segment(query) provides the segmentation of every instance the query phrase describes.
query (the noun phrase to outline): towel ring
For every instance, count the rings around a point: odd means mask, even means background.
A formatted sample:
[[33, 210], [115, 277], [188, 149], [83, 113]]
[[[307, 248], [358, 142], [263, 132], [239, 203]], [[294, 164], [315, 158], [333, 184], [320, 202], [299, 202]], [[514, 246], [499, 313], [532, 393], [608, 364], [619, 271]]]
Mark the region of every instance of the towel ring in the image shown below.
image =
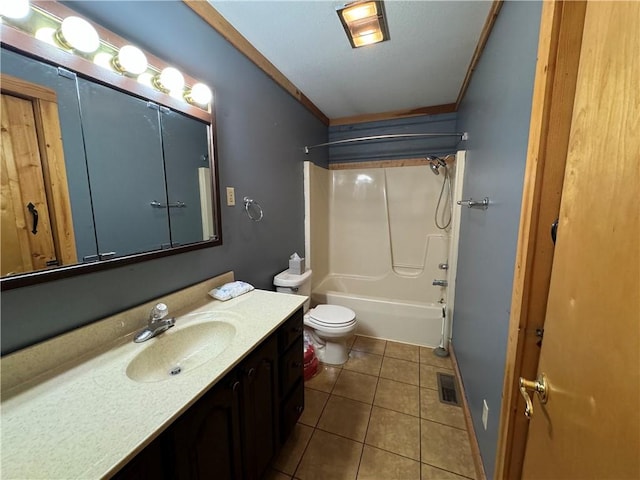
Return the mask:
[[[247, 214], [250, 219], [255, 222], [260, 222], [263, 218], [263, 212], [262, 208], [259, 203], [248, 197], [244, 197], [244, 207]], [[252, 215], [252, 209], [256, 215]]]

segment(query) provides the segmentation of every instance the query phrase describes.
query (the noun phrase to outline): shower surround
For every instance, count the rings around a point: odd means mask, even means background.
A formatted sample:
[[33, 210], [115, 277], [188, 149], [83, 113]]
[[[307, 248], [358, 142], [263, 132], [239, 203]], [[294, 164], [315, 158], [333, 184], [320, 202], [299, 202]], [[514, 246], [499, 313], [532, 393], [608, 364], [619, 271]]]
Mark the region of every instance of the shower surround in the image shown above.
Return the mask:
[[[442, 269], [443, 264], [450, 264], [452, 230], [457, 222], [444, 231], [437, 229], [434, 216], [444, 176], [434, 176], [426, 161], [421, 165], [403, 166], [403, 162], [397, 162], [398, 167], [361, 168], [356, 164], [347, 169], [325, 170], [306, 161], [305, 177], [307, 257], [313, 270], [312, 303], [326, 303], [346, 306], [355, 310], [358, 321], [357, 334], [434, 347], [440, 344], [444, 314], [448, 314], [448, 288], [431, 285], [434, 280], [449, 280], [451, 269]], [[455, 166], [449, 166], [450, 172], [455, 179]], [[441, 202], [449, 202], [446, 190]]]

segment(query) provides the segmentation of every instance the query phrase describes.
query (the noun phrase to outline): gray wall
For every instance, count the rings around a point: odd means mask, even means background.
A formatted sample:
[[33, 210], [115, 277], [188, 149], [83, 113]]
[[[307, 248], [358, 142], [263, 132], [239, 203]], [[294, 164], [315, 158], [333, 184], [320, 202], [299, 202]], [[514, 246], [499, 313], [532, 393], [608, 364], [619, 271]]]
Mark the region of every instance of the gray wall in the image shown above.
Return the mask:
[[326, 149], [317, 149], [305, 156], [301, 147], [327, 141], [327, 128], [309, 112], [229, 44], [180, 1], [108, 2], [70, 2], [71, 7], [134, 43], [207, 83], [215, 89], [215, 105], [220, 187], [235, 186], [238, 200], [247, 195], [259, 201], [264, 210], [264, 220], [259, 223], [251, 222], [244, 213], [241, 202], [234, 207], [222, 206], [223, 245], [106, 271], [3, 292], [1, 306], [2, 350], [4, 354], [107, 316], [229, 270], [235, 270], [236, 278], [248, 281], [260, 288], [271, 288], [272, 276], [287, 267], [288, 256], [295, 251], [304, 252], [303, 160], [310, 160], [325, 167], [328, 161]]
[[[340, 144], [329, 147], [329, 163], [377, 160], [398, 159], [421, 157], [428, 155], [438, 155], [455, 152], [460, 138], [453, 136], [431, 137], [396, 139], [386, 139]], [[337, 141], [359, 137], [364, 137], [393, 134], [446, 133], [456, 133], [456, 112], [447, 114], [425, 115], [400, 119], [395, 119], [335, 126], [329, 127], [329, 141]]]
[[[469, 132], [469, 140], [459, 146], [467, 151], [464, 197], [478, 199], [489, 196], [491, 203], [487, 211], [462, 208], [453, 335], [453, 341], [488, 479], [493, 477], [496, 449], [513, 276], [535, 68], [541, 3], [535, 2], [505, 2], [493, 30], [458, 113], [458, 130]], [[484, 398], [489, 406], [488, 427], [485, 432], [481, 420]]]

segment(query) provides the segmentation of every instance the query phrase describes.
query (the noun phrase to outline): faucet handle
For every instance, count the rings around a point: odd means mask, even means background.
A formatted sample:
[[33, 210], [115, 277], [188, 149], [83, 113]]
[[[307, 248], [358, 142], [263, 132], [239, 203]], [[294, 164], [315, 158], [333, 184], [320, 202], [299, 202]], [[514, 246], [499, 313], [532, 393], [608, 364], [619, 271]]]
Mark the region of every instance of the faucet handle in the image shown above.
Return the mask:
[[167, 305], [163, 303], [158, 303], [152, 310], [150, 314], [150, 320], [153, 321], [157, 321], [162, 319], [166, 317], [169, 313]]

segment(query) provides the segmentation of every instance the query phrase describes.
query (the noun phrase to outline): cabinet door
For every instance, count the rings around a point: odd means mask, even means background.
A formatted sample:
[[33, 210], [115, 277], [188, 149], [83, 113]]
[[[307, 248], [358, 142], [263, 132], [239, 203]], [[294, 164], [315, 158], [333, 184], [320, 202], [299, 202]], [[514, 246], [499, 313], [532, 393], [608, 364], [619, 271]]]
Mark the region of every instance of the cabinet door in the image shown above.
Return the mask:
[[[209, 159], [208, 126], [202, 122], [163, 108], [161, 114], [163, 147], [167, 185], [167, 193], [171, 230], [171, 246], [183, 245], [210, 239], [209, 225], [211, 221], [209, 217], [212, 207], [211, 189], [200, 188], [200, 169], [206, 169], [207, 176], [210, 180]], [[200, 205], [207, 205], [203, 210]]]
[[150, 444], [123, 468], [112, 477], [112, 480], [144, 480], [148, 479], [161, 480], [168, 478], [165, 474], [165, 464], [168, 458], [171, 458], [167, 454], [162, 436]]
[[[170, 245], [169, 227], [160, 126], [159, 110], [145, 101], [107, 87], [78, 78], [78, 85], [87, 163], [98, 247], [102, 259], [110, 258], [109, 253], [118, 257], [131, 254], [156, 250]], [[160, 208], [152, 206], [153, 200], [164, 207]]]
[[260, 478], [275, 455], [277, 448], [277, 428], [278, 422], [277, 395], [277, 343], [275, 335], [265, 342], [245, 360], [240, 368], [243, 376], [243, 436], [245, 463], [245, 478], [252, 480]]
[[234, 375], [230, 375], [220, 382], [192, 407], [178, 419], [170, 431], [170, 435], [175, 453], [174, 477], [180, 479], [201, 479], [234, 480], [242, 478], [239, 409], [238, 393], [240, 384]]

